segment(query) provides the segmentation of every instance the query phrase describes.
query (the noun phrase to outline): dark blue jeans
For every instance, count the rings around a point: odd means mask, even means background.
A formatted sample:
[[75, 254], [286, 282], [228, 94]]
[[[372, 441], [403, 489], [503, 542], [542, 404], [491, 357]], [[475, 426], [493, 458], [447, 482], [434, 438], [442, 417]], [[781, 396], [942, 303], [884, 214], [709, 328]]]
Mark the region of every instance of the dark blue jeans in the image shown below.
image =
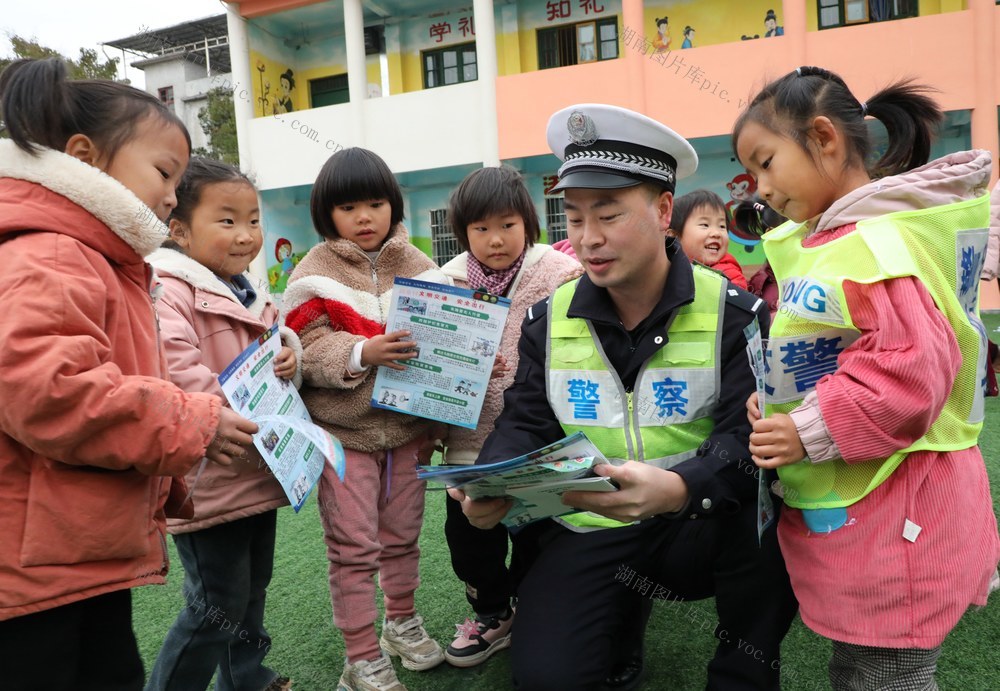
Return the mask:
[[262, 664], [272, 643], [264, 627], [264, 614], [266, 590], [272, 575], [275, 540], [276, 509], [265, 513], [194, 532], [174, 535], [174, 540], [185, 571], [184, 592], [186, 603], [166, 637], [146, 687], [147, 691], [196, 691], [207, 688], [217, 670], [216, 688], [220, 691], [260, 691], [279, 675]]

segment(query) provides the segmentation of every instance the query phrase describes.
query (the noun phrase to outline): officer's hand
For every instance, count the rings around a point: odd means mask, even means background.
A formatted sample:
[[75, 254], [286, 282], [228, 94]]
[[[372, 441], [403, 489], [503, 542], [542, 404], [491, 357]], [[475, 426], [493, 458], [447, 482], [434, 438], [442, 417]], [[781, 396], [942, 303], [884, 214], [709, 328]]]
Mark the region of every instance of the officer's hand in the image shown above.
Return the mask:
[[748, 399], [746, 403], [747, 415], [748, 420], [752, 425], [761, 418], [760, 407], [759, 409], [758, 392], [753, 392]]
[[619, 485], [620, 490], [612, 492], [589, 492], [577, 491], [563, 493], [562, 503], [584, 510], [591, 511], [622, 522], [630, 522], [646, 519], [658, 514], [676, 512], [683, 508], [689, 499], [685, 481], [676, 473], [643, 463], [630, 461], [620, 466], [601, 464], [594, 468], [595, 474], [611, 478]]
[[473, 526], [482, 529], [491, 529], [501, 521], [510, 509], [513, 503], [511, 499], [500, 498], [475, 500], [466, 496], [462, 490], [457, 488], [448, 488], [447, 493], [455, 500], [461, 502], [463, 512]]
[[776, 414], [769, 417], [756, 420], [753, 424], [749, 447], [754, 463], [761, 468], [775, 468], [801, 461], [807, 456], [795, 423], [788, 414]]

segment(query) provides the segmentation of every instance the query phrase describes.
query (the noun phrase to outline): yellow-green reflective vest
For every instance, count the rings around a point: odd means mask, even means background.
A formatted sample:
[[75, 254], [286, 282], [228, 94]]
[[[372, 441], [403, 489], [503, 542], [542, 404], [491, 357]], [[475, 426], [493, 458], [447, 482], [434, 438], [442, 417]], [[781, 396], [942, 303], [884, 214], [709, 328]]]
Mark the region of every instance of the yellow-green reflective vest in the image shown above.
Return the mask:
[[[693, 457], [714, 428], [712, 414], [719, 400], [721, 370], [718, 361], [723, 313], [725, 305], [724, 279], [714, 272], [694, 266], [695, 300], [677, 310], [668, 327], [666, 342], [640, 369], [632, 391], [626, 393], [618, 376], [609, 364], [590, 321], [566, 316], [578, 282], [571, 282], [558, 288], [550, 301], [546, 361], [548, 402], [567, 435], [582, 430], [607, 458], [643, 461], [666, 469]], [[617, 527], [628, 525], [590, 512], [580, 512], [556, 519], [577, 530]]]
[[855, 231], [812, 249], [801, 247], [807, 227], [790, 221], [764, 235], [764, 249], [779, 285], [779, 309], [771, 327], [766, 360], [765, 414], [786, 413], [798, 406], [823, 375], [836, 371], [838, 355], [861, 335], [851, 319], [843, 289], [844, 280], [865, 284], [913, 275], [921, 280], [955, 332], [963, 361], [944, 409], [924, 436], [908, 447], [885, 458], [849, 464], [839, 459], [817, 464], [806, 461], [778, 468], [786, 504], [803, 509], [846, 507], [860, 500], [884, 481], [912, 450], [950, 451], [976, 445], [984, 414], [986, 332], [978, 314], [979, 282], [988, 234], [988, 195], [971, 200], [930, 208], [892, 213], [859, 222]]

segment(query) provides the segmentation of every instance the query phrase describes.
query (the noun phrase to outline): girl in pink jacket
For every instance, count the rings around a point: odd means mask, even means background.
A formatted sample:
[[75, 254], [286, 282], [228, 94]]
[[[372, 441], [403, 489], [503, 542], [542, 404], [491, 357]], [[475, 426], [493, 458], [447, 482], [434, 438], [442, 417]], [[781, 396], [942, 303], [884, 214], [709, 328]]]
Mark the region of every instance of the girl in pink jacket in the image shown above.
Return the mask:
[[[548, 246], [535, 244], [541, 234], [535, 206], [519, 172], [508, 166], [482, 168], [469, 174], [451, 195], [448, 217], [459, 245], [465, 250], [441, 268], [459, 287], [480, 289], [512, 299], [501, 342], [494, 374], [486, 390], [478, 427], [474, 430], [452, 427], [444, 454], [444, 464], [473, 464], [503, 407], [503, 392], [513, 383], [518, 361], [517, 346], [522, 323], [531, 305], [548, 298], [557, 287], [583, 274], [583, 266], [575, 259]], [[506, 566], [508, 531], [502, 524], [486, 531], [472, 526], [463, 514], [460, 503], [447, 496], [445, 532], [455, 573], [465, 583], [466, 595], [475, 612], [475, 620], [467, 619], [445, 651], [445, 659], [452, 665], [466, 668], [480, 664], [494, 653], [510, 646], [512, 619], [511, 598], [514, 584]]]
[[[281, 487], [255, 449], [231, 466], [196, 465], [187, 475], [194, 507], [193, 517], [168, 523], [185, 570], [184, 591], [187, 601], [167, 635], [146, 688], [151, 691], [206, 689], [216, 672], [218, 689], [253, 691], [287, 689], [290, 681], [262, 664], [272, 642], [264, 627], [265, 592], [272, 574], [277, 507], [289, 504]], [[194, 158], [188, 166], [177, 192], [178, 203], [169, 220], [170, 240], [149, 257], [164, 288], [157, 307], [171, 379], [185, 391], [206, 393], [226, 401], [217, 376], [249, 345], [279, 321], [278, 312], [264, 284], [246, 271], [263, 244], [257, 191], [245, 175], [232, 166], [210, 159]], [[282, 327], [283, 346], [274, 363], [275, 374], [288, 380], [296, 376], [301, 350], [296, 334]]]
[[[861, 104], [840, 77], [822, 68], [802, 67], [765, 87], [736, 122], [733, 147], [769, 205], [792, 221], [764, 235], [764, 247], [780, 288], [780, 306], [770, 332], [764, 418], [755, 393], [748, 402], [753, 460], [762, 468], [777, 468], [785, 503], [777, 533], [805, 625], [834, 642], [829, 675], [834, 689], [935, 689], [934, 673], [943, 640], [971, 604], [984, 605], [1000, 553], [1000, 544], [985, 466], [976, 441], [983, 418], [982, 384], [986, 339], [978, 314], [978, 278], [986, 245], [985, 204], [991, 166], [987, 151], [958, 152], [927, 164], [932, 131], [943, 115], [921, 87], [903, 83], [887, 87]], [[869, 169], [867, 115], [881, 120], [889, 133], [889, 148]]]
[[161, 243], [167, 230], [162, 222], [176, 205], [175, 191], [190, 155], [190, 139], [181, 121], [153, 96], [116, 82], [67, 80], [65, 64], [59, 59], [14, 61], [0, 76], [0, 105], [10, 139], [0, 140], [0, 261], [5, 271], [0, 287], [0, 345], [0, 508], [0, 687], [18, 689], [141, 689], [144, 673], [132, 628], [130, 588], [164, 581], [168, 563], [164, 510], [172, 475], [182, 475], [204, 456], [224, 465], [240, 454], [258, 428], [207, 394], [186, 393], [168, 381], [153, 307], [152, 272], [142, 258]]

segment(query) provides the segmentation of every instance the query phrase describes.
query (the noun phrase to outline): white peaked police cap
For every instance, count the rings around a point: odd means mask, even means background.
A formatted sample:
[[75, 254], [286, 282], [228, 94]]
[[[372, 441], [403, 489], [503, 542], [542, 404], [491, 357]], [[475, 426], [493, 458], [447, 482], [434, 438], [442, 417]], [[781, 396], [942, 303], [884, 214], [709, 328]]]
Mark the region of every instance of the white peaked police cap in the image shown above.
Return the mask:
[[695, 173], [698, 163], [697, 154], [689, 142], [668, 127], [640, 113], [616, 106], [601, 104], [577, 104], [563, 109], [551, 116], [547, 128], [547, 142], [553, 153], [564, 162], [558, 171], [559, 181], [552, 189], [581, 188], [609, 189], [630, 187], [646, 182], [656, 183], [672, 191], [676, 181]]

